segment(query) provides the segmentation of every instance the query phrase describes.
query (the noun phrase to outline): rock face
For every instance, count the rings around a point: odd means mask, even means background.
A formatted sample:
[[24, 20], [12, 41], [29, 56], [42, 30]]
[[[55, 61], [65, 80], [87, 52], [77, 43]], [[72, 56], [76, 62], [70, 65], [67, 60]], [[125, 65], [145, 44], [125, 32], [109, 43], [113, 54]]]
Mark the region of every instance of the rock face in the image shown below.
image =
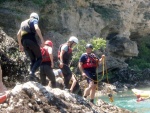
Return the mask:
[[[19, 81], [24, 81], [24, 78], [27, 73], [27, 69], [28, 69], [29, 62], [25, 56], [25, 54], [24, 53], [20, 53], [18, 50], [18, 46], [15, 40], [11, 37], [9, 37], [0, 27], [0, 62], [3, 72], [3, 76], [4, 82], [5, 84], [5, 80], [8, 81], [9, 81], [10, 85], [4, 84], [8, 87], [9, 87], [13, 86], [13, 82], [12, 81], [15, 81], [16, 78], [16, 76]], [[12, 84], [10, 83], [12, 82]]]
[[142, 87], [149, 87], [150, 85], [149, 81], [150, 79], [150, 69], [146, 69], [141, 71], [136, 71], [132, 69], [126, 68], [127, 69], [122, 69], [117, 72], [116, 71], [115, 77], [113, 82], [112, 80], [113, 84], [114, 85], [116, 86], [116, 90], [124, 90], [131, 89], [137, 87], [137, 88]]
[[[57, 57], [57, 50], [60, 44], [66, 41], [70, 35], [75, 35], [79, 37], [79, 39], [83, 39], [88, 40], [94, 36], [99, 37], [106, 39], [108, 43], [107, 47], [108, 61], [113, 59], [114, 61], [109, 63], [107, 68], [112, 68], [114, 62], [117, 69], [118, 68], [127, 67], [127, 64], [124, 63], [124, 60], [128, 57], [138, 56], [138, 50], [136, 42], [132, 41], [132, 38], [137, 39], [141, 36], [149, 34], [150, 19], [149, 8], [150, 1], [146, 0], [128, 0], [124, 1], [116, 0], [106, 0], [108, 1], [102, 0], [73, 0], [75, 1], [66, 0], [62, 2], [55, 0], [48, 1], [46, 0], [39, 0], [38, 2], [27, 0], [29, 1], [21, 0], [17, 1], [9, 1], [1, 2], [0, 7], [0, 17], [4, 17], [0, 19], [0, 25], [6, 33], [8, 35], [16, 40], [16, 34], [20, 26], [21, 21], [28, 18], [32, 11], [39, 13], [40, 17], [40, 21], [39, 21], [41, 29], [45, 39], [51, 39], [54, 43], [54, 56]], [[116, 39], [113, 37], [117, 35]]]
[[119, 108], [115, 106], [110, 105], [106, 103], [101, 100], [98, 100], [97, 105], [94, 105], [81, 97], [70, 93], [63, 90], [57, 89], [59, 88], [53, 89], [52, 89], [49, 87], [43, 87], [41, 84], [33, 82], [27, 82], [27, 83], [20, 85], [16, 85], [14, 89], [13, 88], [9, 96], [9, 97], [6, 102], [0, 105], [0, 112], [5, 113], [7, 112], [12, 113], [16, 112], [17, 113], [21, 113], [19, 112], [26, 113], [36, 113], [34, 112], [41, 113], [60, 113], [58, 112], [65, 113], [69, 113], [67, 112], [76, 113], [100, 113], [131, 113], [130, 111]]

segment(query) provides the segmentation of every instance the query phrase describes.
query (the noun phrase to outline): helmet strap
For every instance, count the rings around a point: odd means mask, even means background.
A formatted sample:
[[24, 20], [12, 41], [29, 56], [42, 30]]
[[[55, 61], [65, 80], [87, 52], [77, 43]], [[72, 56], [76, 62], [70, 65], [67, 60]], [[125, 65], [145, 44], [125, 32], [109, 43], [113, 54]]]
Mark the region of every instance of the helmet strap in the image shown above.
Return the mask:
[[75, 42], [74, 41], [70, 41], [70, 47], [72, 47], [72, 46]]

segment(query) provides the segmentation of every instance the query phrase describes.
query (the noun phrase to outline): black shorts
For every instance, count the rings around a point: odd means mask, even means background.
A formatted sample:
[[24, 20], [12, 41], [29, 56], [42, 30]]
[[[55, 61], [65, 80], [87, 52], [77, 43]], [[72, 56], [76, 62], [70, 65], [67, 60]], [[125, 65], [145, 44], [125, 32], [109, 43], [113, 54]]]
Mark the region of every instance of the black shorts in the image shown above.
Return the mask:
[[97, 82], [97, 75], [95, 71], [93, 74], [93, 72], [86, 70], [84, 70], [84, 71], [87, 76], [87, 78], [86, 76], [88, 84], [92, 81], [95, 83], [93, 84], [97, 84], [98, 80]]

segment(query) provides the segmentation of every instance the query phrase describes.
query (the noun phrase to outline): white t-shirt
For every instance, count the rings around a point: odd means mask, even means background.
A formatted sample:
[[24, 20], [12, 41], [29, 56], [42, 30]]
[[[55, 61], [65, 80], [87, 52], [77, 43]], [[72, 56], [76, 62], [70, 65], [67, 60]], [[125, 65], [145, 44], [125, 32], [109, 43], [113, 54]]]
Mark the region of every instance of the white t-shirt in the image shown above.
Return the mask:
[[48, 49], [48, 53], [51, 54], [52, 54], [52, 47], [48, 46], [44, 46], [45, 49]]
[[54, 75], [57, 76], [55, 77], [60, 76], [58, 75], [62, 73], [61, 69], [57, 69], [55, 70], [53, 69]]
[[68, 45], [64, 44], [61, 48], [61, 52], [63, 49], [66, 53], [68, 50]]

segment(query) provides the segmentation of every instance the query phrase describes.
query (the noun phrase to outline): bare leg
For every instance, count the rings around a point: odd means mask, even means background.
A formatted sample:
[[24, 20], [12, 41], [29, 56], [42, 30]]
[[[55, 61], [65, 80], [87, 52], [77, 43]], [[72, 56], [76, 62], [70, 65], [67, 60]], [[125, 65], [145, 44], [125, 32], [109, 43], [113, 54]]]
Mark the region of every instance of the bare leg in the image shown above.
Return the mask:
[[84, 97], [89, 95], [94, 83], [93, 82], [92, 80], [89, 84], [89, 86], [85, 89], [84, 93], [83, 97], [84, 95]]
[[90, 92], [90, 99], [94, 99], [96, 90], [96, 86], [98, 85], [94, 84], [93, 83], [92, 88]]
[[70, 91], [72, 92], [77, 82], [77, 81], [74, 76], [73, 74], [71, 80], [73, 81], [71, 86]]
[[0, 93], [4, 93], [6, 91], [6, 87], [3, 85], [2, 78], [2, 74], [1, 65], [0, 68]]

